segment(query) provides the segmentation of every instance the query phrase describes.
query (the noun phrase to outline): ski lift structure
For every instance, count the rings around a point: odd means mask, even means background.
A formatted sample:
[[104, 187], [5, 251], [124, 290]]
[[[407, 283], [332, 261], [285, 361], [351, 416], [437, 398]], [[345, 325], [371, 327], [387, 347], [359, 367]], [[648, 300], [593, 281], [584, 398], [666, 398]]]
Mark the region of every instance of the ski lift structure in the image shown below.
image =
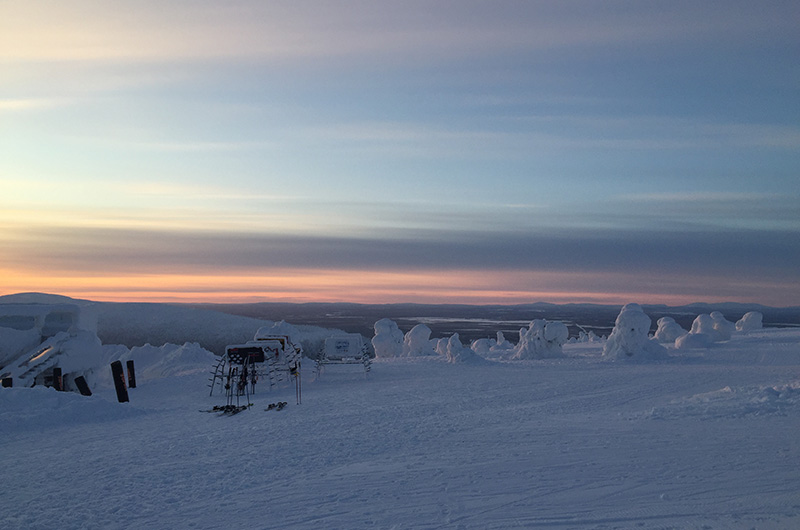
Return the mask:
[[349, 333], [329, 337], [325, 340], [323, 349], [316, 360], [316, 376], [319, 377], [322, 373], [326, 365], [359, 365], [363, 366], [365, 374], [369, 373], [372, 361], [367, 347], [361, 335], [356, 333]]
[[235, 399], [237, 407], [240, 396], [244, 396], [249, 404], [249, 396], [255, 392], [256, 383], [267, 380], [270, 389], [287, 385], [294, 379], [299, 391], [300, 364], [303, 347], [294, 343], [288, 335], [276, 335], [256, 333], [254, 340], [241, 344], [228, 345], [214, 368], [210, 382], [210, 396], [217, 390], [226, 394], [230, 406]]

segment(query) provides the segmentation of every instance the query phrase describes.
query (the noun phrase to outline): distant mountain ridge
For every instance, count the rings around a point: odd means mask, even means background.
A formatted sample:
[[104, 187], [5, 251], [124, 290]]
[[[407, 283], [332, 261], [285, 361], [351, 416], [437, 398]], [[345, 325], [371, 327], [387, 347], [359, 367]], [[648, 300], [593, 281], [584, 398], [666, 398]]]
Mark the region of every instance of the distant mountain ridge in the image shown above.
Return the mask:
[[[432, 329], [434, 338], [458, 333], [464, 341], [494, 337], [498, 331], [503, 331], [509, 340], [515, 340], [520, 329], [536, 319], [559, 320], [567, 324], [573, 337], [581, 331], [593, 331], [600, 336], [609, 334], [622, 305], [584, 304], [556, 304], [544, 302], [510, 305], [426, 304], [405, 303], [375, 304], [312, 302], [304, 303], [269, 302], [235, 304], [137, 303], [96, 302], [43, 293], [20, 293], [0, 297], [0, 304], [17, 303], [74, 303], [98, 314], [98, 335], [104, 343], [124, 344], [129, 347], [150, 344], [197, 342], [210, 351], [221, 353], [226, 345], [250, 339], [259, 327], [283, 320], [294, 325], [359, 333], [369, 339], [374, 335], [374, 323], [383, 318], [394, 319], [405, 333], [418, 323], [424, 323]], [[662, 316], [671, 316], [687, 330], [698, 314], [720, 311], [731, 321], [737, 320], [748, 311], [763, 312], [766, 327], [800, 326], [800, 307], [777, 308], [756, 304], [731, 302], [721, 303], [699, 303], [671, 307], [663, 304], [641, 304], [654, 324]]]

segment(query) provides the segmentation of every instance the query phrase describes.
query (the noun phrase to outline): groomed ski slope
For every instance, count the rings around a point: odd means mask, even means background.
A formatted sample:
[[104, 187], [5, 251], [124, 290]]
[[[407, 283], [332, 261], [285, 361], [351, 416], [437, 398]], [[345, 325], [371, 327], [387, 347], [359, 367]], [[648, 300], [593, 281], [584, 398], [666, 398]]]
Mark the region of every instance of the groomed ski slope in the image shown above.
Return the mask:
[[[198, 412], [224, 402], [224, 396], [208, 397], [205, 372], [160, 377], [154, 370], [130, 391], [131, 403], [118, 404], [110, 387], [98, 388], [92, 398], [44, 389], [0, 389], [0, 453], [2, 457], [0, 520], [5, 529], [73, 528], [434, 529], [440, 528], [677, 529], [800, 529], [800, 330], [765, 329], [701, 350], [671, 351], [672, 359], [655, 364], [601, 361], [602, 344], [566, 344], [567, 359], [477, 364], [449, 364], [440, 358], [377, 360], [367, 378], [360, 366], [330, 367], [315, 381], [308, 360], [304, 366], [303, 405], [295, 405], [295, 387], [269, 392], [257, 389], [252, 409], [230, 417]], [[271, 402], [288, 401], [284, 411], [264, 411]]]

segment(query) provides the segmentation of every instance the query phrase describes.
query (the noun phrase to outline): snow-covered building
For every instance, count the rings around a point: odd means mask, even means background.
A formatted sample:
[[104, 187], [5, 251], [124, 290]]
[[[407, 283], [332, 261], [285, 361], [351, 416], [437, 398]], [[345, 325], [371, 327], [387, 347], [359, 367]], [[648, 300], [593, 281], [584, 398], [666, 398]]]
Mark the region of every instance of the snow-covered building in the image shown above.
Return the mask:
[[95, 368], [102, 364], [103, 354], [101, 343], [96, 333], [96, 322], [92, 315], [83, 313], [80, 306], [73, 304], [0, 304], [0, 377], [16, 386], [32, 386], [36, 384], [52, 384], [55, 367], [61, 370], [65, 389], [73, 388], [74, 380], [81, 376], [90, 380]]

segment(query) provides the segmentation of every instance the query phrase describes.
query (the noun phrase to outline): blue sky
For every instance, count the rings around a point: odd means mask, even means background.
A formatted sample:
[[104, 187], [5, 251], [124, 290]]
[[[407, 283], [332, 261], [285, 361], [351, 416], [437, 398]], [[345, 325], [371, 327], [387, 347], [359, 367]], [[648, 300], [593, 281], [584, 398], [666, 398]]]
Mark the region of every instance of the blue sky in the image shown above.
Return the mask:
[[104, 299], [433, 301], [498, 302], [552, 301], [665, 302], [737, 300], [789, 306], [800, 303], [800, 62], [800, 6], [795, 2], [602, 2], [581, 0], [558, 2], [189, 2], [0, 2], [0, 252], [1, 292], [40, 290]]

